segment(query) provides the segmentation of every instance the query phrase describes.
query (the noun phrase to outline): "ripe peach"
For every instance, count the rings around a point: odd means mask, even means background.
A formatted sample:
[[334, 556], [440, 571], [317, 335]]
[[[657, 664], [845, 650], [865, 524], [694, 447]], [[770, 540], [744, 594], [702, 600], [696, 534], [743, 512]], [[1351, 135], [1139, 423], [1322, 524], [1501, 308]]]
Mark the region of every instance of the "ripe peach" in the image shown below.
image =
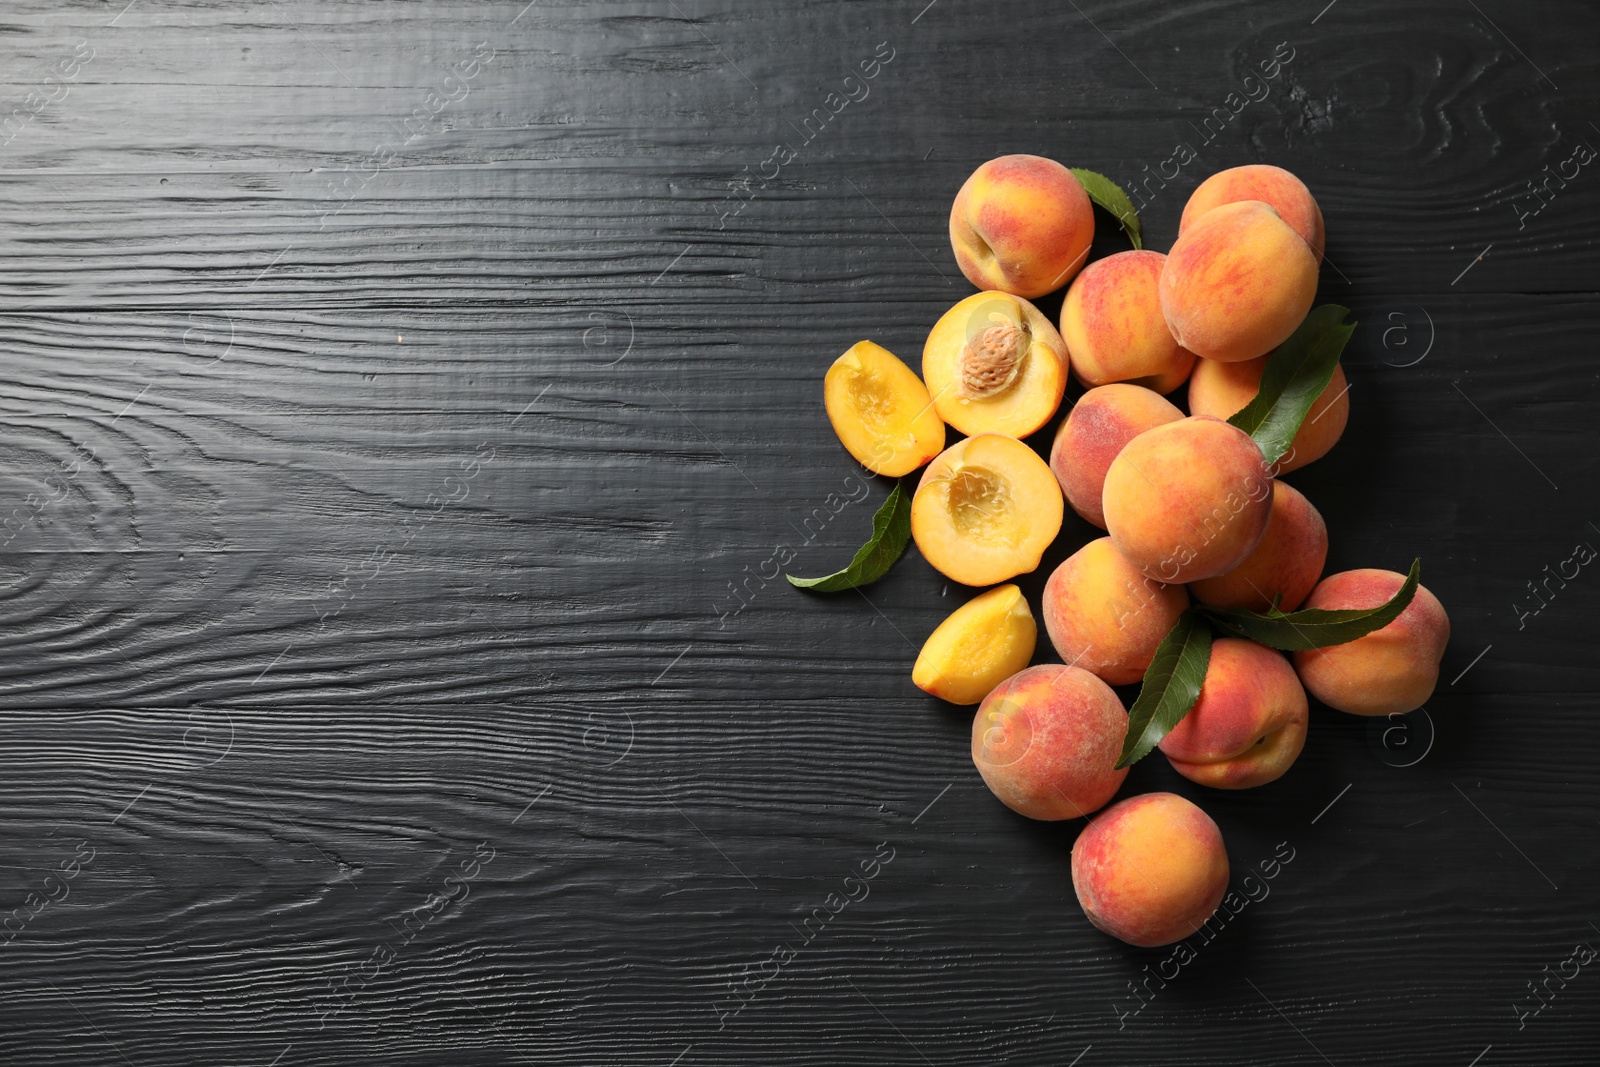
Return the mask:
[[1195, 581], [1190, 588], [1195, 598], [1210, 606], [1265, 612], [1276, 603], [1281, 610], [1292, 611], [1299, 607], [1320, 579], [1328, 549], [1327, 528], [1318, 510], [1295, 488], [1276, 480], [1266, 532], [1253, 552], [1237, 567], [1221, 576]]
[[1064, 661], [1090, 671], [1111, 685], [1138, 682], [1150, 664], [1157, 647], [1190, 601], [1184, 587], [1155, 583], [1124, 558], [1107, 536], [1091, 541], [1061, 563], [1046, 582], [1041, 608], [1050, 640]]
[[923, 373], [939, 416], [964, 434], [1000, 433], [1021, 439], [1050, 421], [1059, 406], [1067, 380], [1069, 353], [1051, 322], [1028, 301], [996, 291], [967, 296], [943, 315], [930, 332], [924, 348]]
[[1311, 309], [1317, 286], [1318, 264], [1308, 245], [1271, 207], [1257, 200], [1222, 205], [1200, 216], [1172, 245], [1158, 286], [1165, 320], [1178, 343], [1201, 358], [1233, 362], [1265, 356], [1290, 336]]
[[1008, 584], [989, 590], [958, 608], [937, 627], [925, 643], [913, 667], [913, 683], [930, 694], [956, 704], [976, 704], [998, 684], [1026, 667], [1036, 647], [1037, 627], [1024, 595], [1016, 585]]
[[[1227, 419], [1249, 404], [1258, 393], [1268, 357], [1231, 363], [1202, 359], [1197, 361], [1189, 381], [1188, 398], [1191, 413]], [[1313, 403], [1288, 450], [1273, 466], [1278, 473], [1286, 473], [1302, 467], [1329, 452], [1342, 435], [1348, 421], [1349, 405], [1347, 380], [1341, 366], [1336, 366], [1328, 385]]]
[[[1396, 619], [1384, 627], [1349, 643], [1294, 653], [1294, 664], [1306, 689], [1322, 703], [1347, 713], [1375, 716], [1409, 712], [1422, 706], [1435, 689], [1441, 660], [1450, 636], [1450, 623], [1442, 605], [1430, 591], [1419, 585], [1411, 602]], [[1406, 577], [1395, 572], [1376, 569], [1359, 569], [1328, 576], [1317, 585], [1304, 605], [1308, 609], [1364, 609], [1378, 606], [1390, 599], [1403, 585]]]
[[997, 686], [982, 702], [974, 719], [971, 746], [974, 763], [991, 791], [1011, 809], [1032, 819], [1051, 820], [1075, 818], [1098, 810], [1110, 800], [1126, 776], [1127, 769], [1114, 769], [1127, 727], [1127, 715], [1118, 697], [1106, 684], [1085, 670], [1057, 664], [1033, 666]]
[[933, 568], [956, 582], [977, 586], [991, 585], [1037, 569], [1043, 552], [1059, 533], [1065, 507], [1060, 489], [1050, 468], [1025, 443], [997, 434], [982, 434], [955, 443], [926, 467], [912, 501], [911, 532], [920, 552]]
[[1103, 932], [1135, 946], [1154, 947], [1176, 942], [1195, 933], [1215, 912], [1224, 895], [1229, 877], [1229, 863], [1221, 834], [1214, 821], [1192, 802], [1171, 793], [1157, 792], [1124, 799], [1090, 822], [1078, 837], [1071, 854], [1072, 880], [1079, 902], [1091, 923]]
[[1210, 210], [1225, 204], [1252, 200], [1267, 203], [1308, 244], [1319, 263], [1322, 259], [1325, 241], [1324, 219], [1319, 206], [1307, 187], [1289, 171], [1271, 165], [1246, 165], [1225, 170], [1212, 175], [1198, 186], [1185, 206], [1179, 225], [1180, 234]]
[[1090, 389], [1078, 400], [1058, 430], [1052, 446], [1050, 463], [1063, 489], [1067, 501], [1081, 517], [1104, 530], [1105, 526], [1102, 494], [1106, 473], [1115, 457], [1128, 442], [1150, 428], [1183, 419], [1183, 413], [1161, 395], [1141, 386], [1117, 383]]
[[1173, 767], [1186, 778], [1203, 785], [1226, 789], [1250, 788], [1271, 782], [1287, 771], [1303, 749], [1308, 725], [1308, 700], [1293, 668], [1283, 654], [1242, 638], [1219, 638], [1213, 642], [1207, 672], [1196, 704], [1158, 745]]
[[1060, 331], [1067, 347], [1074, 376], [1087, 388], [1120, 381], [1141, 385], [1164, 395], [1186, 381], [1196, 356], [1176, 343], [1160, 309], [1159, 281], [1166, 256], [1148, 249], [1120, 252], [1091, 263], [1072, 281], [1062, 306]]
[[1259, 446], [1240, 429], [1209, 416], [1193, 416], [1148, 430], [1128, 443], [1111, 463], [1104, 482], [1103, 506], [1110, 537], [1124, 556], [1151, 579], [1171, 584], [1223, 575], [1243, 563], [1263, 537], [1271, 511], [1272, 481]]
[[1093, 205], [1079, 180], [1068, 168], [1054, 161], [1033, 155], [1007, 155], [983, 163], [964, 183], [954, 201], [948, 227], [956, 260], [964, 275], [979, 289], [998, 290], [1029, 298], [1044, 296], [1070, 281], [1086, 261], [1094, 231]]
[[824, 395], [827, 414], [842, 444], [859, 463], [876, 473], [897, 477], [910, 473], [934, 458], [944, 447], [945, 429], [921, 380], [895, 355], [868, 340], [856, 343], [835, 361], [825, 376]]

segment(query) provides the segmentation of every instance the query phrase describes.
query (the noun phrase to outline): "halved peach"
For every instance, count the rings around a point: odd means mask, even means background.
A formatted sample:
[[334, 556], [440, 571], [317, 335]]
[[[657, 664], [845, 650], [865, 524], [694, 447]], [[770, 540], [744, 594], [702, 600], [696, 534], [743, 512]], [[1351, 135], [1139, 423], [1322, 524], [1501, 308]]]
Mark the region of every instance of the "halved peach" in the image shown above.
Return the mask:
[[824, 400], [829, 419], [842, 444], [858, 462], [875, 473], [898, 477], [920, 468], [944, 448], [945, 428], [923, 383], [906, 364], [880, 345], [864, 340], [853, 345], [833, 363], [824, 379]]
[[1024, 595], [1015, 584], [1005, 584], [984, 593], [958, 608], [937, 627], [924, 644], [913, 669], [913, 682], [924, 691], [955, 704], [971, 705], [980, 702], [996, 685], [1027, 667], [1036, 647], [1037, 625]]
[[976, 586], [993, 585], [1037, 568], [1043, 553], [1059, 532], [1065, 509], [1061, 489], [1049, 466], [1023, 442], [997, 434], [983, 434], [956, 442], [925, 469], [912, 502], [911, 531], [920, 552], [936, 570], [958, 583]]
[[973, 295], [957, 303], [938, 320], [925, 343], [922, 372], [940, 418], [966, 435], [996, 433], [1018, 438], [1026, 437], [1048, 422], [1060, 405], [1068, 374], [1067, 346], [1051, 322], [1027, 300], [993, 290]]

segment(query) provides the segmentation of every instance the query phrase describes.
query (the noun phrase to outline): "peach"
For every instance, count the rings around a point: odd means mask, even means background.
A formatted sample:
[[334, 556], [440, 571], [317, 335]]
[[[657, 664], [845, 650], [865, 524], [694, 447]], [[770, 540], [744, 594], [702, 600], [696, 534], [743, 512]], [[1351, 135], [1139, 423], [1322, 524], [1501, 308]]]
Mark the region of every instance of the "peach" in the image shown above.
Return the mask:
[[981, 703], [974, 720], [971, 745], [973, 760], [987, 786], [1008, 808], [1032, 819], [1061, 820], [1087, 815], [1108, 803], [1128, 773], [1126, 768], [1114, 770], [1127, 728], [1127, 715], [1118, 697], [1106, 684], [1085, 670], [1056, 664], [1031, 667], [997, 686]]
[[924, 471], [912, 500], [911, 531], [918, 548], [928, 563], [951, 580], [974, 586], [991, 585], [1037, 569], [1043, 553], [1059, 532], [1064, 512], [1062, 493], [1048, 465], [1024, 443], [998, 434], [985, 434], [958, 441], [933, 461]]
[[1060, 405], [1068, 374], [1068, 349], [1050, 321], [1028, 301], [1000, 292], [984, 292], [963, 299], [938, 319], [925, 342], [922, 370], [939, 417], [964, 434], [1000, 433], [1022, 439], [1050, 420]]
[[834, 362], [824, 378], [824, 396], [827, 413], [839, 440], [857, 461], [875, 473], [896, 477], [911, 473], [935, 457], [944, 448], [945, 426], [936, 413], [927, 389], [911, 369], [887, 350], [869, 341], [857, 342]]
[[1159, 584], [1148, 578], [1118, 551], [1108, 536], [1091, 541], [1061, 563], [1046, 582], [1041, 609], [1051, 642], [1064, 661], [1092, 672], [1110, 685], [1123, 685], [1139, 681], [1150, 664], [1156, 648], [1190, 602], [1184, 587]]
[[1269, 165], [1246, 165], [1218, 172], [1200, 183], [1186, 204], [1179, 225], [1180, 234], [1210, 210], [1225, 204], [1253, 200], [1268, 204], [1307, 244], [1320, 264], [1325, 242], [1324, 218], [1316, 201], [1303, 182], [1287, 170]]
[[1111, 384], [1090, 389], [1076, 403], [1058, 429], [1050, 455], [1050, 464], [1062, 487], [1066, 500], [1078, 515], [1104, 530], [1105, 526], [1102, 497], [1105, 475], [1115, 457], [1129, 441], [1153, 427], [1184, 418], [1183, 413], [1159, 394], [1138, 385]]
[[1123, 555], [1149, 578], [1166, 583], [1184, 583], [1227, 573], [1245, 561], [1263, 537], [1271, 512], [1272, 480], [1260, 449], [1247, 433], [1221, 420], [1206, 416], [1193, 416], [1155, 427], [1130, 441], [1111, 463], [1104, 482], [1103, 505], [1109, 535]]
[[1172, 793], [1158, 792], [1127, 798], [1093, 819], [1077, 838], [1071, 856], [1072, 879], [1078, 900], [1090, 922], [1104, 933], [1138, 947], [1155, 947], [1176, 942], [1197, 932], [1221, 904], [1229, 878], [1229, 863], [1221, 834], [1214, 821], [1193, 803]]
[[[1256, 396], [1269, 356], [1256, 359], [1231, 363], [1202, 359], [1197, 361], [1189, 382], [1188, 397], [1190, 412], [1227, 419], [1249, 404]], [[1328, 453], [1344, 432], [1349, 416], [1348, 384], [1341, 366], [1337, 365], [1328, 385], [1313, 403], [1287, 451], [1273, 466], [1278, 473], [1286, 473], [1304, 466]]]
[[955, 198], [949, 221], [950, 238], [958, 266], [970, 282], [980, 289], [1002, 291], [1026, 298], [1040, 297], [1065, 285], [1085, 264], [1095, 229], [1092, 204], [1079, 179], [1065, 165], [1034, 155], [1006, 155], [984, 163], [966, 180]]
[[[1404, 713], [1420, 708], [1433, 693], [1450, 632], [1449, 620], [1440, 601], [1420, 584], [1413, 599], [1397, 618], [1384, 627], [1348, 643], [1294, 653], [1294, 663], [1304, 687], [1323, 704], [1347, 713], [1372, 716]], [[1377, 607], [1391, 598], [1404, 584], [1405, 576], [1388, 570], [1359, 569], [1328, 576], [1317, 585], [1304, 605], [1308, 609], [1363, 609]]]
[[1162, 394], [1170, 393], [1187, 379], [1196, 357], [1177, 343], [1163, 318], [1158, 285], [1166, 257], [1155, 251], [1133, 250], [1114, 254], [1090, 264], [1077, 276], [1069, 288], [1062, 307], [1060, 331], [1068, 350], [1073, 375], [1087, 388], [1121, 381], [1141, 385]]
[[1026, 668], [1036, 647], [1037, 626], [1024, 595], [1016, 585], [1008, 584], [989, 590], [958, 608], [937, 627], [925, 643], [913, 667], [913, 683], [930, 694], [955, 704], [977, 704], [1000, 682]]
[[1232, 362], [1253, 359], [1270, 353], [1299, 327], [1312, 307], [1318, 280], [1318, 263], [1308, 244], [1269, 206], [1256, 200], [1220, 205], [1198, 218], [1173, 244], [1160, 277], [1159, 290], [1164, 317], [1176, 341], [1201, 358]]
[[1282, 777], [1304, 748], [1308, 724], [1308, 700], [1294, 669], [1281, 653], [1243, 638], [1218, 638], [1213, 643], [1207, 672], [1196, 704], [1158, 745], [1176, 771], [1192, 781], [1215, 788], [1240, 789], [1262, 785]]
[[1266, 532], [1253, 552], [1240, 565], [1225, 574], [1193, 582], [1189, 589], [1199, 601], [1211, 606], [1265, 612], [1275, 605], [1286, 612], [1297, 609], [1316, 585], [1321, 576], [1328, 549], [1328, 533], [1319, 511], [1295, 488], [1276, 480]]

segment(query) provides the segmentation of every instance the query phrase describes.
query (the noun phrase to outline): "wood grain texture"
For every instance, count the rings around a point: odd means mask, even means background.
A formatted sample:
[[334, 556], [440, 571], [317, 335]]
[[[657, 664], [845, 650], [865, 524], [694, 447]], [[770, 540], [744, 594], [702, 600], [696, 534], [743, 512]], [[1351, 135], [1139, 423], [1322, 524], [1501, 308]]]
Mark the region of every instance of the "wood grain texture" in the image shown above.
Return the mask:
[[[1600, 945], [1597, 685], [1600, 579], [1585, 570], [1536, 611], [1526, 585], [1600, 535], [1593, 340], [1600, 325], [1600, 169], [1552, 181], [1580, 142], [1599, 147], [1595, 13], [1571, 4], [1248, 0], [645, 2], [120, 2], [9, 5], [0, 26], [0, 803], [0, 1060], [21, 1065], [627, 1064], [1586, 1065], [1594, 1061], [1600, 976], [1589, 966], [1536, 1001], [1529, 990], [1583, 942]], [[915, 365], [929, 324], [967, 291], [944, 234], [950, 196], [977, 162], [1013, 150], [1039, 152], [1137, 186], [1150, 247], [1169, 245], [1186, 195], [1211, 170], [1253, 161], [1290, 167], [1317, 193], [1330, 230], [1321, 297], [1355, 309], [1350, 428], [1334, 453], [1292, 476], [1330, 523], [1330, 569], [1423, 563], [1423, 579], [1450, 609], [1454, 635], [1428, 715], [1370, 723], [1317, 708], [1306, 753], [1286, 779], [1241, 796], [1199, 791], [1155, 758], [1135, 766], [1125, 793], [1165, 788], [1197, 799], [1223, 826], [1239, 891], [1258, 895], [1174, 973], [1169, 950], [1129, 950], [1089, 928], [1072, 899], [1067, 855], [1077, 829], [1014, 818], [982, 788], [968, 757], [969, 713], [925, 698], [908, 681], [916, 648], [963, 596], [912, 553], [863, 595], [804, 596], [773, 576], [779, 544], [811, 575], [846, 562], [890, 485], [852, 466], [820, 410], [821, 372], [850, 343], [871, 337]], [[1294, 56], [1236, 116], [1215, 116], [1282, 45]], [[1027, 594], [1092, 531], [1072, 516]], [[832, 114], [827, 97], [876, 56], [868, 93]], [[865, 863], [871, 892], [831, 911]], [[761, 169], [780, 143], [797, 151], [773, 178]], [[1259, 867], [1282, 847], [1295, 856], [1267, 883]], [[1160, 178], [1180, 142], [1200, 159]], [[1095, 254], [1125, 247], [1105, 224]]]

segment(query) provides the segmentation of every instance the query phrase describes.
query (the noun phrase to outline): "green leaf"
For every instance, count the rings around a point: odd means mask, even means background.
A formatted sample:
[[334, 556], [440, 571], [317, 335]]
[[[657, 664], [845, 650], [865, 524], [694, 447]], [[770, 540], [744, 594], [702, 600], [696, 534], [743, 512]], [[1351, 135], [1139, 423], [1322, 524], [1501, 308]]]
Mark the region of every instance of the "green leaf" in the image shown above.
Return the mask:
[[1082, 168], [1069, 168], [1081, 182], [1093, 203], [1110, 213], [1116, 218], [1135, 249], [1142, 249], [1142, 227], [1131, 200], [1123, 189], [1115, 182], [1102, 174]]
[[1276, 463], [1287, 450], [1315, 400], [1325, 391], [1356, 324], [1343, 322], [1349, 309], [1330, 303], [1313, 309], [1293, 335], [1269, 355], [1255, 399], [1226, 421], [1249, 433], [1261, 448], [1269, 464]]
[[1400, 615], [1412, 600], [1419, 583], [1420, 563], [1420, 559], [1414, 561], [1403, 585], [1389, 601], [1375, 608], [1361, 609], [1308, 609], [1287, 613], [1277, 611], [1261, 614], [1240, 609], [1220, 609], [1203, 607], [1198, 610], [1219, 627], [1232, 633], [1280, 650], [1297, 651], [1326, 647], [1355, 640], [1387, 625]]
[[911, 497], [902, 480], [874, 514], [872, 536], [856, 553], [850, 564], [840, 571], [819, 578], [799, 578], [786, 574], [786, 579], [795, 587], [823, 592], [841, 591], [868, 584], [881, 578], [902, 554], [910, 538]]
[[1140, 692], [1129, 714], [1129, 723], [1121, 755], [1114, 768], [1123, 769], [1147, 755], [1195, 705], [1207, 670], [1213, 635], [1204, 620], [1194, 610], [1186, 610], [1160, 643], [1144, 676]]

